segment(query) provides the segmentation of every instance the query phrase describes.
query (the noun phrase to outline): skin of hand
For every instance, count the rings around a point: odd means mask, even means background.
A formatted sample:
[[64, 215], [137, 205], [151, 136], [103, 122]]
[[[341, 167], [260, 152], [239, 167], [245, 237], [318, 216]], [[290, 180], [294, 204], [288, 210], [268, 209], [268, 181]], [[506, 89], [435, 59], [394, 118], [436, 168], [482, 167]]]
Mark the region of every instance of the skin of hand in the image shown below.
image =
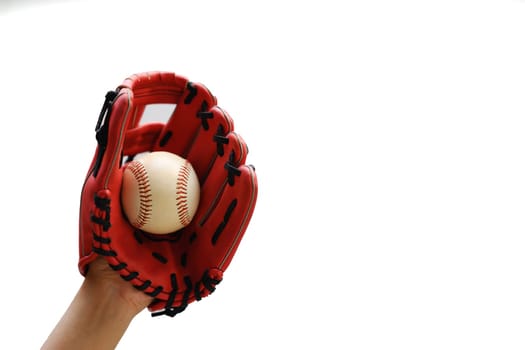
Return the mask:
[[134, 317], [143, 310], [152, 302], [153, 298], [134, 288], [130, 283], [123, 280], [116, 272], [112, 270], [103, 258], [97, 258], [90, 266], [87, 275], [74, 298], [65, 312], [42, 346], [40, 350], [50, 350], [73, 349], [79, 350], [88, 349], [108, 350], [116, 347]]

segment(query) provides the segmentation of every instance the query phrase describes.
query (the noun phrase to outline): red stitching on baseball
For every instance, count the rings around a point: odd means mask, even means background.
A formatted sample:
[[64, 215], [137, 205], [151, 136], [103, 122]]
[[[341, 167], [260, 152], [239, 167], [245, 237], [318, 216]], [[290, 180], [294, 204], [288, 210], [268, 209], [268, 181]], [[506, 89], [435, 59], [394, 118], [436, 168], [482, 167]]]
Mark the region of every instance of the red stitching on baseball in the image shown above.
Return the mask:
[[142, 228], [151, 217], [152, 205], [151, 192], [149, 180], [146, 170], [143, 164], [136, 161], [129, 164], [128, 169], [133, 175], [138, 183], [139, 195], [140, 202], [138, 215], [133, 225], [138, 228]]
[[190, 176], [190, 165], [188, 161], [186, 161], [179, 171], [177, 179], [176, 188], [176, 203], [178, 210], [178, 216], [179, 220], [183, 226], [187, 225], [191, 222], [191, 218], [189, 214], [189, 210], [187, 201], [188, 195], [187, 189], [188, 183]]

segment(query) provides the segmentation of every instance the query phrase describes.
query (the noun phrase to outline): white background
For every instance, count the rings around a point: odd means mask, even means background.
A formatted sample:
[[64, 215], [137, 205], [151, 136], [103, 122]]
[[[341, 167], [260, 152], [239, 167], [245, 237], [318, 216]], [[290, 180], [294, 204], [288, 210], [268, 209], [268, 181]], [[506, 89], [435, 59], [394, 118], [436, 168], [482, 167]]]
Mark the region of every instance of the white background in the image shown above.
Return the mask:
[[131, 74], [151, 70], [169, 70], [206, 84], [234, 119], [236, 130], [249, 144], [248, 162], [256, 166], [260, 189], [256, 211], [237, 254], [215, 294], [191, 306], [175, 318], [152, 318], [146, 311], [135, 318], [118, 349], [404, 349], [525, 349], [525, 127], [525, 2], [517, 0], [277, 1], [33, 1], [3, 2], [0, 8], [0, 145], [4, 159], [1, 168], [3, 241], [0, 257], [2, 349], [38, 349], [70, 303], [83, 279], [77, 271], [78, 205], [82, 182], [95, 148], [94, 127], [105, 93]]

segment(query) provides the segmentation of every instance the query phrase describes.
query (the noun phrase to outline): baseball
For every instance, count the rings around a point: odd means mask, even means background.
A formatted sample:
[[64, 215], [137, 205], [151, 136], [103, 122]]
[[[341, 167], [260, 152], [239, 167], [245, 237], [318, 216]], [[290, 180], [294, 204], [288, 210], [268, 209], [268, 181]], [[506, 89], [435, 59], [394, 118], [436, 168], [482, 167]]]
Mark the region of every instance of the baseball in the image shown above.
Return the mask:
[[124, 213], [131, 224], [135, 227], [149, 233], [158, 234], [166, 234], [174, 232], [188, 225], [191, 221], [197, 209], [200, 197], [200, 184], [192, 165], [185, 159], [173, 153], [161, 151], [149, 153], [127, 164], [124, 171], [121, 194], [121, 201]]

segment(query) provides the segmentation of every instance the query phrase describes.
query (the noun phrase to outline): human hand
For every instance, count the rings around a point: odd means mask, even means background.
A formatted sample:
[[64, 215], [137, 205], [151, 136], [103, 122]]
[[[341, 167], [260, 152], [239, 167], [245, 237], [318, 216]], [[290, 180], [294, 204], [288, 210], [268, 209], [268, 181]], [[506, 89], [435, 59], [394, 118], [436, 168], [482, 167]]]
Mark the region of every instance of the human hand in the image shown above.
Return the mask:
[[124, 307], [129, 307], [129, 311], [135, 314], [137, 314], [148, 306], [153, 300], [153, 298], [134, 288], [133, 286], [122, 279], [119, 274], [112, 270], [105, 259], [100, 256], [89, 265], [89, 269], [86, 278], [86, 283], [90, 285], [100, 293], [103, 293], [115, 302], [123, 304]]

